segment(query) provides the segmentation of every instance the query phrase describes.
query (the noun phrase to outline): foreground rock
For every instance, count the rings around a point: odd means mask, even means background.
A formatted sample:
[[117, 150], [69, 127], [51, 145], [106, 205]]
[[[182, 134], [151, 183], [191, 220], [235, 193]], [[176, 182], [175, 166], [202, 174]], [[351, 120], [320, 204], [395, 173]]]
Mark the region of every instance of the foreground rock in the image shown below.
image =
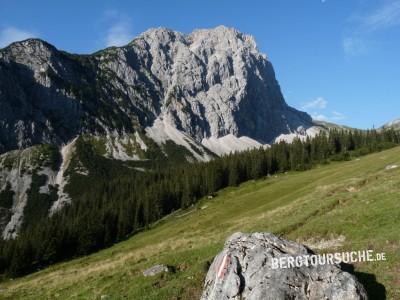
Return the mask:
[[146, 269], [147, 270], [143, 271], [143, 274], [145, 277], [154, 276], [160, 273], [167, 272], [169, 272], [169, 270], [168, 266], [160, 264], [161, 265], [157, 265], [150, 267], [152, 268]]
[[309, 249], [300, 244], [279, 238], [269, 233], [255, 233], [251, 234], [235, 233], [226, 242], [224, 248], [215, 258], [209, 269], [205, 283], [202, 300], [239, 299], [243, 300], [258, 299], [268, 300], [287, 299], [318, 299], [341, 300], [368, 299], [365, 290], [353, 275], [344, 271], [337, 265], [314, 265], [286, 268], [274, 268], [273, 259], [284, 257], [293, 257], [313, 254]]

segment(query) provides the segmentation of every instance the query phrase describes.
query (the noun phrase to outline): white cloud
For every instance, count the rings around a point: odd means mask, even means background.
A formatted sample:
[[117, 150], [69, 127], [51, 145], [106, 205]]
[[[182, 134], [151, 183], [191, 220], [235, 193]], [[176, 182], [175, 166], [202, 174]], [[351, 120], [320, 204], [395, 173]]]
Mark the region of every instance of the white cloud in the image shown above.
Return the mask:
[[321, 109], [325, 109], [328, 103], [323, 97], [319, 97], [317, 98], [305, 103], [302, 108], [304, 110]]
[[129, 24], [124, 22], [120, 22], [111, 26], [109, 30], [107, 31], [106, 44], [107, 47], [112, 46], [122, 46], [127, 44], [132, 40], [133, 36]]
[[116, 10], [112, 9], [113, 10], [108, 10], [104, 12], [103, 24], [104, 22], [108, 28], [106, 31], [106, 35], [104, 41], [104, 42], [107, 47], [112, 46], [122, 46], [127, 44], [133, 39], [134, 35], [132, 29], [132, 23], [131, 19], [123, 14]]
[[362, 22], [366, 29], [371, 30], [376, 30], [388, 27], [400, 25], [400, 1], [393, 1], [389, 2], [382, 7], [362, 18], [363, 22]]
[[311, 116], [313, 120], [322, 121], [334, 122], [341, 121], [347, 119], [347, 117], [343, 114], [339, 112], [335, 111], [333, 111], [327, 116], [326, 114], [318, 113], [311, 113]]
[[343, 39], [342, 44], [343, 49], [346, 55], [351, 56], [355, 56], [357, 55], [366, 53], [368, 51], [367, 42], [360, 38], [350, 37], [348, 37]]
[[338, 121], [343, 120], [347, 118], [344, 114], [336, 111], [334, 111], [333, 110], [332, 115], [330, 118], [331, 120]]
[[328, 117], [326, 114], [318, 113], [312, 113], [311, 116], [313, 120], [322, 121], [334, 122], [341, 121], [347, 119], [347, 117], [343, 114], [339, 112], [335, 111], [332, 111]]
[[311, 116], [313, 120], [322, 121], [327, 121], [328, 119], [325, 115], [321, 114], [312, 114]]
[[388, 0], [380, 7], [368, 13], [356, 13], [349, 19], [354, 22], [353, 27], [347, 35], [347, 37], [342, 40], [342, 47], [346, 56], [354, 56], [371, 52], [379, 44], [373, 39], [373, 34], [384, 29], [400, 25], [400, 0]]
[[37, 37], [35, 33], [17, 28], [10, 26], [12, 27], [7, 27], [1, 30], [0, 33], [0, 48], [8, 46], [11, 43], [17, 41], [25, 40], [25, 39]]
[[324, 121], [333, 122], [343, 120], [347, 118], [345, 115], [339, 112], [334, 110], [330, 111], [327, 109], [328, 105], [328, 101], [323, 97], [318, 97], [314, 99], [307, 102], [302, 106], [302, 110], [306, 111], [307, 113], [311, 115], [312, 119], [318, 121]]

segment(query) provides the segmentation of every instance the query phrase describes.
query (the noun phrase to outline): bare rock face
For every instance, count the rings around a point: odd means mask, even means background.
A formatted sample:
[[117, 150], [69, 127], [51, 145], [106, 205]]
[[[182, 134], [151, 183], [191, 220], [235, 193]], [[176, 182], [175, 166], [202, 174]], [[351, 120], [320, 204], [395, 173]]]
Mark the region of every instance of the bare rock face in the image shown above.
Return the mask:
[[[188, 35], [162, 28], [148, 30], [119, 51], [120, 62], [117, 66], [115, 61], [111, 61], [107, 68], [114, 70], [124, 81], [138, 84], [143, 76], [147, 76], [153, 91], [161, 99], [150, 104], [158, 118], [164, 119], [178, 129], [184, 131], [198, 142], [211, 137], [218, 138], [230, 134], [237, 136], [247, 136], [262, 143], [272, 142], [277, 135], [296, 132], [300, 126], [307, 128], [312, 126], [311, 118], [306, 114], [289, 107], [284, 100], [271, 63], [258, 49], [252, 36], [243, 34], [232, 28], [220, 26], [213, 29], [197, 30]], [[130, 63], [132, 57], [138, 61], [134, 67]]]
[[108, 48], [89, 55], [75, 55], [60, 51], [42, 40], [32, 39], [14, 43], [0, 51], [0, 153], [15, 149], [19, 149], [42, 143], [65, 144], [79, 134], [90, 134], [98, 136], [127, 135], [148, 128], [161, 121], [185, 134], [196, 143], [212, 138], [217, 139], [230, 134], [236, 137], [246, 136], [262, 144], [273, 142], [278, 135], [295, 133], [313, 126], [310, 116], [288, 106], [284, 100], [271, 63], [258, 49], [253, 37], [223, 26], [212, 29], [197, 30], [188, 35], [162, 28], [148, 30], [123, 47]]
[[292, 257], [312, 254], [311, 250], [297, 243], [279, 238], [271, 233], [255, 233], [251, 234], [235, 233], [226, 241], [224, 248], [215, 258], [208, 272], [201, 300], [219, 300], [223, 299], [250, 300], [308, 299], [351, 300], [368, 299], [363, 287], [353, 275], [344, 271], [337, 265], [314, 265], [286, 268], [276, 268], [273, 264], [273, 259], [285, 256]]

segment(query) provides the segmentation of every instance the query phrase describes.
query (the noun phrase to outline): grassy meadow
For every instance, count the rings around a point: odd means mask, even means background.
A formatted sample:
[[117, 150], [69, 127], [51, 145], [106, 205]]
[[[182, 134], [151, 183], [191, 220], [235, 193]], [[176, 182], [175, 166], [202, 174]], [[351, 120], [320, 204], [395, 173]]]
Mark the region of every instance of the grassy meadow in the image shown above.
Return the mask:
[[[61, 263], [22, 278], [0, 282], [0, 299], [161, 299], [199, 299], [208, 264], [221, 249], [226, 238], [233, 233], [239, 231], [245, 232], [260, 231], [272, 232], [303, 243], [318, 252], [324, 252], [371, 249], [377, 252], [386, 252], [387, 261], [358, 263], [354, 267], [355, 274], [366, 287], [371, 299], [400, 299], [400, 146], [392, 149], [344, 162], [334, 162], [316, 167], [309, 171], [281, 174], [260, 180], [247, 182], [235, 188], [228, 188], [221, 191], [212, 199], [204, 199], [187, 211], [177, 211], [153, 225], [151, 229], [139, 233], [127, 240], [92, 255]], [[142, 270], [160, 263], [173, 266], [175, 271], [151, 277], [143, 277]], [[399, 165], [389, 170], [389, 165]]]

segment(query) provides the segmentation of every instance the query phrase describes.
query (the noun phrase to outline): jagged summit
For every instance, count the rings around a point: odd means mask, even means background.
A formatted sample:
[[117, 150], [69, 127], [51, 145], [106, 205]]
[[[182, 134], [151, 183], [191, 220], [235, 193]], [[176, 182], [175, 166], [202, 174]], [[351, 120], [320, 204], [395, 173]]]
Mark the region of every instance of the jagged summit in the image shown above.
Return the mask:
[[8, 64], [15, 63], [32, 66], [30, 68], [34, 68], [39, 64], [45, 64], [49, 63], [53, 54], [59, 51], [52, 45], [43, 40], [35, 38], [32, 38], [21, 41], [15, 42], [4, 48], [0, 50], [0, 61]]
[[56, 49], [55, 47], [46, 41], [42, 39], [38, 38], [29, 38], [27, 39], [13, 42], [7, 46], [2, 49], [17, 47], [21, 46], [26, 47], [40, 46], [44, 46], [49, 48], [53, 48]]
[[[31, 39], [14, 43], [0, 51], [0, 155], [0, 193], [8, 187], [18, 195], [3, 220], [0, 214], [0, 228], [6, 238], [15, 237], [23, 221], [23, 212], [27, 202], [26, 193], [33, 179], [30, 173], [19, 173], [21, 158], [25, 163], [24, 168], [47, 178], [46, 185], [40, 187], [43, 193], [50, 197], [48, 186], [57, 186], [57, 196], [52, 213], [70, 201], [67, 187], [71, 174], [91, 176], [76, 157], [80, 155], [77, 145], [88, 144], [100, 156], [121, 161], [175, 160], [204, 161], [235, 151], [241, 151], [251, 148], [268, 147], [267, 143], [316, 132], [310, 116], [287, 105], [283, 97], [271, 63], [257, 48], [254, 38], [224, 25], [211, 29], [198, 29], [188, 35], [165, 28], [151, 29], [141, 34], [126, 46], [108, 48], [90, 55], [79, 55], [66, 53], [39, 39]], [[42, 164], [41, 157], [57, 158], [61, 160], [50, 168]], [[16, 151], [11, 155], [9, 151], [16, 149], [32, 149], [25, 151]], [[24, 158], [29, 156], [36, 157], [35, 162]], [[44, 144], [50, 144], [52, 148], [40, 147]]]
[[215, 52], [218, 51], [232, 53], [240, 49], [245, 49], [254, 53], [262, 55], [266, 58], [266, 54], [259, 53], [254, 36], [243, 34], [236, 29], [221, 25], [217, 27], [209, 29], [195, 29], [192, 33], [186, 34], [169, 29], [164, 27], [152, 28], [141, 34], [125, 47], [133, 46], [140, 40], [144, 40], [150, 45], [154, 43], [161, 45], [165, 45], [173, 43], [180, 42], [190, 47], [192, 51], [197, 52], [197, 48], [207, 48], [211, 49]]
[[[192, 40], [194, 44], [208, 43], [217, 50], [224, 51], [229, 51], [236, 48], [245, 48], [251, 51], [259, 52], [256, 42], [253, 36], [241, 33], [236, 29], [221, 25], [217, 27], [210, 29], [198, 29], [194, 31], [188, 36], [190, 40]], [[258, 53], [262, 55], [264, 54]]]
[[45, 142], [49, 143], [64, 144], [80, 133], [103, 135], [130, 133], [153, 126], [157, 120], [162, 120], [200, 144], [211, 138], [221, 138], [230, 134], [236, 137], [246, 136], [262, 144], [273, 142], [275, 138], [283, 134], [292, 134], [313, 126], [311, 118], [306, 114], [289, 107], [284, 100], [272, 66], [264, 54], [259, 52], [253, 37], [241, 33], [235, 29], [221, 26], [211, 29], [199, 29], [187, 35], [165, 28], [151, 29], [143, 33], [126, 46], [106, 49], [93, 55], [70, 55], [37, 38], [15, 43], [0, 51], [0, 102], [3, 108], [0, 114], [1, 129], [0, 152]]

